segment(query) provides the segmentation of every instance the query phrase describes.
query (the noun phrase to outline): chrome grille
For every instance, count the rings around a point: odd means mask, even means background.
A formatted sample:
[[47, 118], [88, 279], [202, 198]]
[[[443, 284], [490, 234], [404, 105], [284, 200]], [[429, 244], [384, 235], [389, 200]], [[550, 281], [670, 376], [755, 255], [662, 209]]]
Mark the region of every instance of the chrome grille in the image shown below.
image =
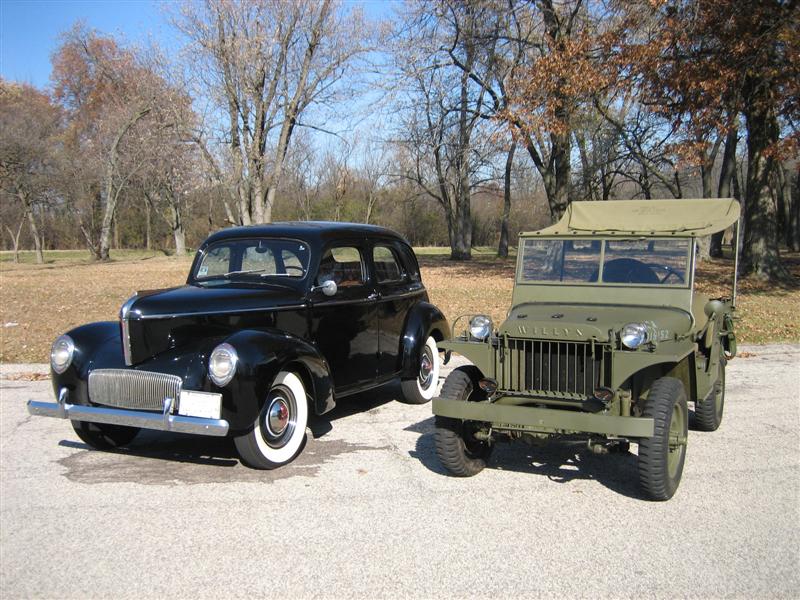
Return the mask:
[[94, 403], [121, 408], [145, 410], [163, 410], [163, 399], [172, 398], [177, 402], [182, 386], [182, 379], [177, 376], [153, 372], [119, 369], [100, 369], [90, 372], [88, 382], [89, 399]]
[[602, 345], [583, 342], [558, 342], [516, 339], [508, 339], [501, 365], [502, 373], [500, 388], [506, 391], [521, 392], [576, 399], [588, 397], [604, 381], [607, 347]]

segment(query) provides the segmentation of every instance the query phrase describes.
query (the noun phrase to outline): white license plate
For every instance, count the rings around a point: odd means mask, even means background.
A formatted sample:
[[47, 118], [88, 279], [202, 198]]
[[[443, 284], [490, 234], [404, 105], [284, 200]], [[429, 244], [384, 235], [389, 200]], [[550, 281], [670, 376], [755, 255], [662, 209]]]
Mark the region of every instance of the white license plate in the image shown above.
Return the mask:
[[186, 390], [182, 390], [180, 394], [180, 399], [178, 409], [179, 415], [213, 419], [220, 419], [221, 411], [221, 394]]

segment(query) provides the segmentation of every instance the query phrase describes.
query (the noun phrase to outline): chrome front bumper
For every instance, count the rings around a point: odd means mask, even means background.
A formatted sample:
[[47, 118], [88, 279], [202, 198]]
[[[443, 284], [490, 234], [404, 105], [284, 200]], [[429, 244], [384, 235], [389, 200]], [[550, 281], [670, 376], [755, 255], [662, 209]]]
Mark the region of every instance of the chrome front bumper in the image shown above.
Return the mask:
[[126, 426], [165, 431], [224, 437], [229, 431], [229, 423], [222, 419], [212, 419], [171, 414], [173, 403], [172, 399], [165, 399], [163, 413], [69, 404], [67, 389], [62, 389], [57, 403], [29, 400], [27, 404], [28, 411], [31, 415]]

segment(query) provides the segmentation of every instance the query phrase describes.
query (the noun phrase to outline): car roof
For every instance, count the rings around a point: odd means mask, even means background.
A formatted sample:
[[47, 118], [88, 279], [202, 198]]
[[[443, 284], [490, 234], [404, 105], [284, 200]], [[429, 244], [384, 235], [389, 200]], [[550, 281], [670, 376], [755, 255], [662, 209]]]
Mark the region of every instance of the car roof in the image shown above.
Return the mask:
[[727, 228], [738, 220], [740, 215], [740, 204], [734, 198], [718, 199], [621, 200], [572, 202], [558, 223], [539, 231], [522, 233], [522, 237], [575, 235], [592, 236], [661, 236], [692, 237], [709, 235]]
[[223, 229], [212, 234], [205, 240], [204, 245], [225, 239], [238, 238], [281, 237], [295, 238], [309, 242], [317, 242], [322, 243], [341, 238], [389, 238], [407, 243], [399, 234], [389, 229], [374, 225], [344, 222], [318, 221], [293, 221], [233, 227]]

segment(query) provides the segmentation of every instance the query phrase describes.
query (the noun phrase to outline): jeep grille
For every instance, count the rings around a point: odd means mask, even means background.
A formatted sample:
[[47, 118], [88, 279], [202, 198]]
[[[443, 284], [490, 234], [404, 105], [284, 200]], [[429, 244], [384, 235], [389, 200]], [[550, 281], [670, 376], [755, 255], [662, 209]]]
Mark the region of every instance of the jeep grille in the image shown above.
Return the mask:
[[592, 395], [594, 389], [603, 383], [608, 348], [602, 345], [583, 342], [558, 342], [516, 339], [508, 339], [500, 365], [500, 387], [502, 391], [516, 392], [560, 398], [575, 399], [582, 399]]
[[150, 410], [162, 411], [164, 398], [172, 398], [177, 404], [182, 386], [182, 379], [177, 376], [152, 372], [121, 369], [96, 369], [89, 374], [88, 384], [89, 398], [93, 403], [127, 409]]

